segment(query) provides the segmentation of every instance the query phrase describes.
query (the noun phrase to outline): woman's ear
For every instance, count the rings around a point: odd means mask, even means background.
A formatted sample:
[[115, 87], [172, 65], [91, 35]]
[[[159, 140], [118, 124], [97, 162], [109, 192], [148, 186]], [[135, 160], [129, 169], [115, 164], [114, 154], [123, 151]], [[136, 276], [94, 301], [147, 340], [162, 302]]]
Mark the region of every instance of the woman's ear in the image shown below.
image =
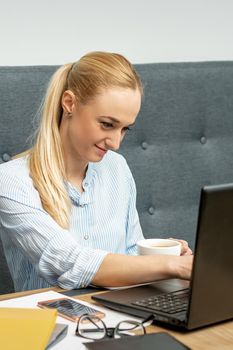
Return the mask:
[[69, 114], [71, 114], [74, 109], [75, 105], [75, 97], [74, 93], [70, 90], [67, 90], [63, 92], [61, 103], [64, 113]]

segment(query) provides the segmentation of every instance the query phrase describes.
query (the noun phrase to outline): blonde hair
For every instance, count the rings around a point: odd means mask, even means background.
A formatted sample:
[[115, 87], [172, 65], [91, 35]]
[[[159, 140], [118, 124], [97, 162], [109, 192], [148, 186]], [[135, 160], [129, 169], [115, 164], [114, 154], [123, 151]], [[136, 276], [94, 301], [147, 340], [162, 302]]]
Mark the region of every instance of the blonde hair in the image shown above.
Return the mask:
[[91, 99], [95, 97], [103, 88], [114, 87], [119, 87], [137, 89], [143, 94], [143, 90], [141, 81], [134, 68], [126, 58], [119, 54], [103, 52], [91, 52], [84, 56], [78, 61], [74, 63], [67, 64], [59, 68], [52, 77], [45, 96], [41, 111], [41, 120], [34, 146], [28, 151], [30, 174], [35, 187], [39, 193], [43, 207], [48, 214], [63, 228], [68, 229], [69, 225], [71, 208], [71, 202], [67, 190], [65, 182], [67, 180], [66, 175], [63, 152], [60, 136], [59, 129], [63, 111], [61, 103], [62, 96], [65, 90], [71, 90], [76, 97], [78, 103], [85, 104]]

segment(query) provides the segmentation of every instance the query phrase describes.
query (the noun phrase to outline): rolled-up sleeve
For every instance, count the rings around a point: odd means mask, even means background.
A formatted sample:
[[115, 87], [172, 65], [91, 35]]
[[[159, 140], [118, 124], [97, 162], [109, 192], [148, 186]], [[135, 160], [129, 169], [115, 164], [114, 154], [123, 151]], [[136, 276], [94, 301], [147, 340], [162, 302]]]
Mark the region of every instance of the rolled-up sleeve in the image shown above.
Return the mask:
[[12, 242], [30, 262], [36, 270], [39, 276], [44, 278], [50, 285], [57, 285], [66, 289], [70, 289], [84, 287], [90, 284], [108, 251], [81, 247], [78, 243], [67, 230], [62, 229], [44, 210], [31, 205], [20, 202], [19, 199], [13, 199], [1, 194], [0, 199], [0, 217], [2, 226], [5, 234], [7, 234]]

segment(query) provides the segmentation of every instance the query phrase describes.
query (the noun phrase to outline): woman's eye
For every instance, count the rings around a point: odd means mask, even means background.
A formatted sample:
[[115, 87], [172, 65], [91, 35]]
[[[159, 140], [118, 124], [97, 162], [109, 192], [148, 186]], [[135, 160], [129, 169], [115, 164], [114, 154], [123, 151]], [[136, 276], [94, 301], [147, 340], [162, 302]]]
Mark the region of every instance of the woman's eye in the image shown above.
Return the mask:
[[113, 124], [108, 122], [101, 122], [102, 126], [107, 129], [113, 127]]
[[130, 127], [126, 127], [122, 130], [126, 132], [131, 130], [131, 128]]

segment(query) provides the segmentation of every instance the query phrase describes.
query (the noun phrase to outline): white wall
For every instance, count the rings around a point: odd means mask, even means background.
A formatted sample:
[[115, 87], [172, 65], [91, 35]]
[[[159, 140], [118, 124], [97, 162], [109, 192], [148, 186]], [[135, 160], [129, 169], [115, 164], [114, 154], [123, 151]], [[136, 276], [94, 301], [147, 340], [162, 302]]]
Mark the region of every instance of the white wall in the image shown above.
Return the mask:
[[227, 0], [74, 0], [0, 0], [0, 65], [60, 64], [76, 60], [88, 51], [97, 50], [113, 51], [122, 53], [134, 63], [155, 62], [222, 60], [233, 60], [233, 0]]

